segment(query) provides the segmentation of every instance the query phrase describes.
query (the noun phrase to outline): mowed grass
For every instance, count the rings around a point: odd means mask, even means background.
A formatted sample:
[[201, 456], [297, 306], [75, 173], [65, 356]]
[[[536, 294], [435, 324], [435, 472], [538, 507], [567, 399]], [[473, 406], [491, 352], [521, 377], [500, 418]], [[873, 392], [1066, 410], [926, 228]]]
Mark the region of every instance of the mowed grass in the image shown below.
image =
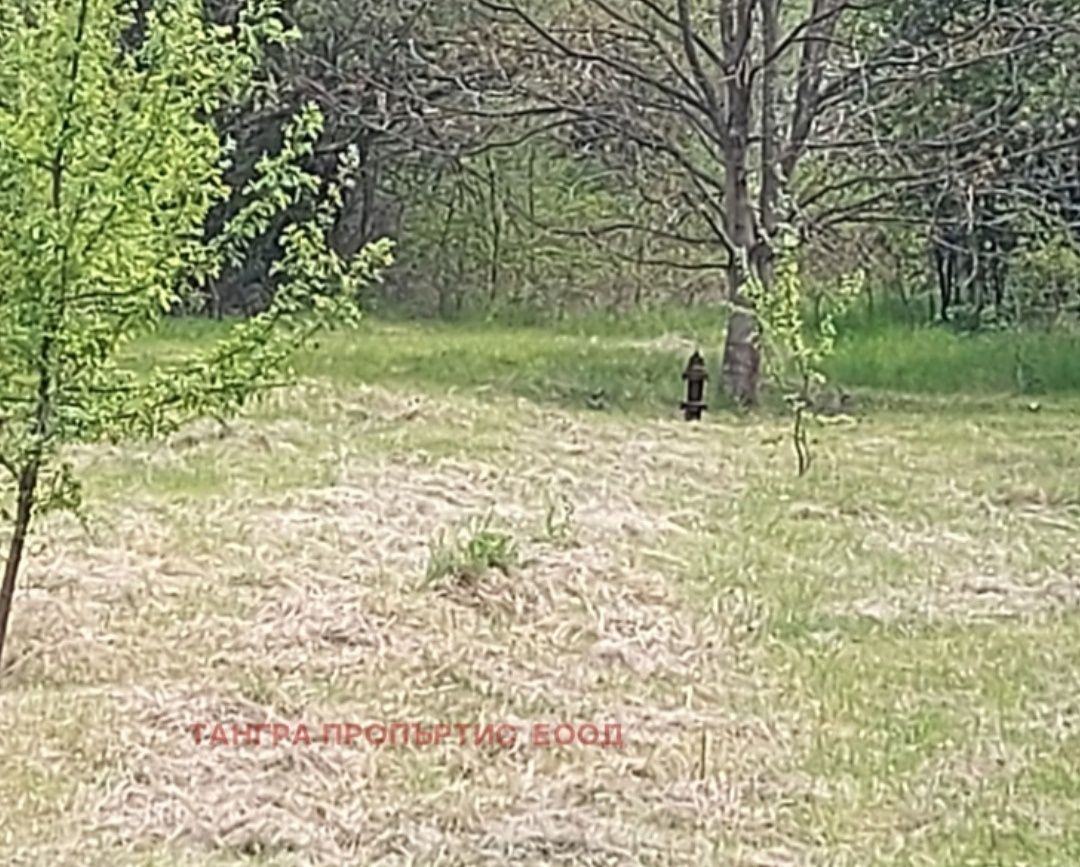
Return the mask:
[[822, 786], [821, 795], [801, 806], [798, 825], [813, 832], [834, 864], [1070, 864], [1080, 857], [1076, 780], [1080, 779], [1077, 604], [1080, 599], [1080, 560], [1074, 543], [1080, 528], [1080, 491], [1075, 480], [1080, 463], [1069, 432], [1077, 417], [1068, 413], [1044, 417], [1017, 412], [954, 416], [882, 416], [824, 438], [825, 464], [805, 487], [759, 477], [757, 492], [737, 499], [717, 498], [699, 543], [705, 549], [694, 581], [706, 602], [711, 594], [737, 593], [753, 600], [769, 665], [780, 675], [805, 724], [801, 768]]
[[[514, 864], [1073, 865], [1080, 862], [1080, 469], [1075, 398], [1047, 395], [1034, 412], [1015, 390], [985, 379], [972, 398], [870, 396], [856, 418], [813, 428], [814, 469], [797, 480], [783, 415], [710, 413], [700, 426], [674, 419], [687, 343], [709, 334], [497, 327], [370, 323], [358, 333], [335, 335], [301, 361], [302, 388], [271, 396], [226, 430], [202, 424], [161, 446], [79, 450], [96, 536], [60, 521], [48, 524], [16, 601], [13, 667], [0, 678], [0, 816], [0, 861], [30, 864]], [[286, 752], [271, 762], [198, 751], [176, 726], [243, 702], [285, 718], [385, 715], [400, 719], [623, 719], [627, 751], [496, 754], [415, 750], [336, 756], [328, 768]], [[461, 582], [424, 580], [443, 540], [488, 525], [516, 542], [518, 566]], [[212, 338], [220, 325], [182, 323], [132, 354], [143, 365]]]

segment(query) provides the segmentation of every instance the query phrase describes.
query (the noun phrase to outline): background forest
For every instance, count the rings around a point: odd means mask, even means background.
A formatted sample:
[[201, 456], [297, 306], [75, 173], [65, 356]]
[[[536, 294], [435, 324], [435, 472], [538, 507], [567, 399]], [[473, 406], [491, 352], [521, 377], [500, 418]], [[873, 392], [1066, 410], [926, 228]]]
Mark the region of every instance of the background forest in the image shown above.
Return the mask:
[[[439, 317], [491, 314], [528, 322], [599, 310], [621, 314], [662, 305], [701, 309], [701, 319], [725, 315], [724, 301], [746, 275], [770, 266], [781, 247], [792, 248], [802, 267], [803, 302], [814, 308], [846, 274], [865, 272], [855, 310], [863, 323], [950, 323], [955, 329], [1069, 329], [1077, 317], [1080, 266], [1080, 115], [1076, 106], [1077, 8], [1071, 0], [878, 2], [743, 0], [721, 3], [585, 0], [578, 2], [297, 2], [286, 11], [303, 36], [268, 59], [259, 95], [221, 115], [221, 128], [239, 142], [234, 182], [239, 190], [258, 156], [279, 139], [284, 119], [312, 100], [328, 119], [311, 167], [326, 174], [342, 148], [359, 148], [358, 179], [337, 228], [336, 244], [346, 254], [385, 234], [398, 241], [398, 261], [370, 306]], [[274, 289], [267, 272], [277, 253], [271, 243], [215, 285], [204, 309], [223, 314], [258, 309]], [[744, 341], [729, 331], [728, 357]], [[226, 22], [232, 13], [226, 4], [212, 13]]]

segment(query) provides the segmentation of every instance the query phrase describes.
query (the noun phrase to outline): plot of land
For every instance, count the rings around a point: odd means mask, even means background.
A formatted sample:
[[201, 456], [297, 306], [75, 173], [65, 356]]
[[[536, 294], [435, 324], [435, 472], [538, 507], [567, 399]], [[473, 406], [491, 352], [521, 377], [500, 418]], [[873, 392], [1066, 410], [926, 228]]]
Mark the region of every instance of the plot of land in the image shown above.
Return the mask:
[[[1080, 459], [1075, 408], [1050, 402], [1035, 413], [1016, 400], [922, 411], [873, 410], [814, 431], [816, 462], [810, 477], [797, 481], [784, 418], [716, 413], [694, 427], [655, 410], [624, 414], [517, 396], [513, 387], [450, 389], [433, 380], [405, 393], [389, 374], [360, 381], [313, 368], [311, 377], [227, 429], [200, 425], [160, 447], [84, 449], [76, 457], [91, 490], [89, 527], [58, 517], [41, 526], [19, 591], [0, 689], [0, 862], [30, 865], [452, 864], [1073, 865], [1080, 862]], [[497, 724], [620, 723], [625, 748], [460, 743], [456, 733], [441, 745], [196, 745], [190, 727], [195, 723], [344, 723]], [[460, 562], [470, 540], [507, 539], [517, 554], [495, 567]]]

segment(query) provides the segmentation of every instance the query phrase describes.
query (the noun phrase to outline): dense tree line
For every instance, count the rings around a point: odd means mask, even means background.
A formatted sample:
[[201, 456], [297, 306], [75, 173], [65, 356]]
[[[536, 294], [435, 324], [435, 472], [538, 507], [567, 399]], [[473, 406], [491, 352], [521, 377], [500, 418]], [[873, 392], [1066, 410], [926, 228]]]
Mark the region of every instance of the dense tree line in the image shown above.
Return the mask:
[[[740, 289], [749, 275], [768, 282], [779, 234], [797, 237], [812, 291], [821, 291], [855, 262], [871, 266], [867, 301], [906, 305], [909, 315], [979, 327], [1075, 318], [1080, 274], [1080, 122], [1070, 64], [1080, 48], [1080, 10], [1069, 0], [721, 0], [580, 0], [576, 2], [399, 0], [321, 3], [291, 0], [284, 13], [303, 35], [268, 57], [256, 97], [222, 114], [220, 126], [239, 143], [232, 181], [238, 191], [287, 118], [304, 100], [315, 100], [328, 120], [311, 168], [324, 176], [346, 146], [358, 151], [357, 175], [334, 238], [345, 255], [382, 233], [396, 237], [402, 256], [377, 299], [447, 313], [470, 307], [525, 306], [556, 313], [569, 307], [725, 300], [732, 305], [725, 367], [730, 391], [752, 402], [757, 378], [756, 324]], [[274, 291], [268, 267], [278, 253], [269, 241], [210, 291], [206, 308], [218, 313], [258, 309]], [[227, 23], [236, 9], [216, 1], [209, 13]], [[240, 206], [239, 192], [215, 219]]]

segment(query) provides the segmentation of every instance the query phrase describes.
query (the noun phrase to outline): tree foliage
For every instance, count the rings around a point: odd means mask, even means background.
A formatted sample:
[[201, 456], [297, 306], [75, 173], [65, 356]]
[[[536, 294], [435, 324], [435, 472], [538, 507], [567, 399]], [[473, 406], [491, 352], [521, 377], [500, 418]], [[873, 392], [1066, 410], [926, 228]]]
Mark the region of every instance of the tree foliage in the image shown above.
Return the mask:
[[249, 4], [230, 28], [207, 22], [200, 0], [157, 0], [146, 17], [141, 40], [133, 48], [124, 38], [135, 22], [135, 7], [117, 8], [113, 0], [0, 0], [0, 209], [6, 216], [0, 227], [0, 465], [12, 532], [0, 600], [0, 649], [30, 519], [53, 508], [78, 508], [79, 490], [62, 448], [69, 443], [162, 435], [195, 416], [232, 414], [259, 390], [284, 380], [292, 351], [320, 328], [355, 320], [358, 288], [388, 262], [388, 244], [374, 244], [348, 262], [332, 252], [327, 239], [348, 183], [349, 160], [309, 220], [287, 226], [281, 236], [280, 287], [270, 309], [237, 325], [211, 352], [138, 375], [118, 362], [129, 340], [155, 328], [182, 295], [244, 259], [248, 245], [284, 210], [321, 189], [319, 180], [299, 165], [318, 141], [322, 119], [314, 106], [302, 110], [289, 125], [279, 152], [261, 157], [240, 211], [211, 242], [203, 238], [207, 214], [230, 193], [224, 179], [229, 154], [210, 119], [226, 102], [242, 99], [266, 46], [280, 45], [289, 37], [273, 2]]
[[755, 276], [748, 280], [745, 291], [759, 324], [766, 370], [779, 385], [792, 412], [792, 436], [797, 459], [797, 469], [800, 476], [809, 470], [812, 458], [805, 427], [806, 417], [817, 413], [825, 404], [821, 392], [827, 381], [823, 366], [834, 350], [837, 336], [836, 321], [862, 290], [865, 279], [865, 270], [857, 268], [844, 275], [832, 286], [820, 287], [815, 301], [816, 321], [807, 322], [808, 309], [806, 288], [798, 256], [798, 244], [788, 230], [777, 238], [777, 254], [769, 285]]

